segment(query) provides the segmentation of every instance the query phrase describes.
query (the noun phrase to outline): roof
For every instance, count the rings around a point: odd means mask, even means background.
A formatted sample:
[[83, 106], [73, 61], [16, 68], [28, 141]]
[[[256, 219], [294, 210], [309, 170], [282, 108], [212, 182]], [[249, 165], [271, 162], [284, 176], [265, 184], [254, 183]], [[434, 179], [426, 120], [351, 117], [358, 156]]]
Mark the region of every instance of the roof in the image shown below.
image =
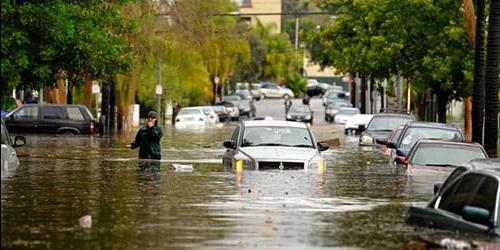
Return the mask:
[[438, 139], [421, 139], [417, 142], [420, 144], [424, 144], [422, 143], [429, 144], [442, 144], [462, 146], [478, 147], [482, 147], [480, 144], [476, 143], [463, 142], [450, 140]]
[[406, 117], [416, 119], [413, 115], [397, 113], [377, 113], [372, 115], [375, 117], [383, 116], [400, 117]]
[[459, 130], [459, 128], [457, 126], [449, 124], [433, 122], [417, 121], [413, 121], [405, 124], [408, 127], [412, 127], [431, 128], [448, 129], [451, 130]]
[[279, 126], [290, 127], [303, 128], [307, 128], [307, 126], [305, 123], [288, 121], [272, 120], [248, 120], [246, 121], [241, 122], [243, 123], [245, 127], [249, 127], [268, 126]]
[[48, 106], [60, 106], [60, 107], [64, 106], [69, 107], [80, 107], [84, 106], [87, 107], [85, 105], [81, 104], [50, 104], [46, 103], [48, 104], [42, 104], [35, 103], [31, 104], [23, 104], [21, 105], [26, 107], [29, 106], [37, 106], [41, 107]]
[[476, 169], [483, 169], [487, 168], [490, 169], [494, 169], [498, 171], [500, 171], [500, 159], [496, 158], [490, 158], [486, 159], [474, 159], [468, 162], [470, 163], [466, 164], [469, 165], [473, 168]]

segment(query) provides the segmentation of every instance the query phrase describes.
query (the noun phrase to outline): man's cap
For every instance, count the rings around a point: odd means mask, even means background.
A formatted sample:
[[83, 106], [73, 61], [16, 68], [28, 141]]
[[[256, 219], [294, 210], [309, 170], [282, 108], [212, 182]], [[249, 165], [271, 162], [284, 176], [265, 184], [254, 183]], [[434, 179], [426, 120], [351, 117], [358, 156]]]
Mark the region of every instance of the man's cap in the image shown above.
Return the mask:
[[148, 114], [148, 118], [157, 118], [157, 113], [154, 111], [150, 111]]

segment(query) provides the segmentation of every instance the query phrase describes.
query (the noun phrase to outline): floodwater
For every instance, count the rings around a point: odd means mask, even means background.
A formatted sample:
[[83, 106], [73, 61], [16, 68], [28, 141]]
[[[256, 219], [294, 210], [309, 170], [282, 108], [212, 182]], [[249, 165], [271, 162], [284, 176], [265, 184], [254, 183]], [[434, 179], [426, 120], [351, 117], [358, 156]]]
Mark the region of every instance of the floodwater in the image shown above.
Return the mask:
[[[341, 145], [324, 152], [327, 168], [325, 172], [283, 171], [247, 171], [239, 172], [225, 171], [222, 165], [223, 141], [229, 138], [236, 125], [231, 124], [222, 127], [210, 128], [203, 131], [179, 131], [168, 125], [164, 129], [162, 144], [162, 162], [158, 168], [140, 168], [137, 159], [137, 152], [124, 147], [135, 137], [135, 131], [104, 137], [27, 136], [28, 145], [18, 148], [20, 166], [3, 179], [1, 185], [1, 249], [17, 248], [86, 249], [154, 249], [179, 248], [214, 249], [254, 248], [261, 249], [297, 249], [344, 248], [385, 249], [416, 248], [426, 238], [458, 237], [455, 233], [415, 228], [403, 222], [409, 205], [423, 205], [431, 198], [433, 184], [443, 180], [445, 176], [407, 176], [387, 164], [387, 159], [376, 149], [365, 149], [357, 147], [357, 137], [343, 135], [339, 126], [327, 124], [316, 124], [310, 127], [318, 140], [340, 138]], [[172, 169], [172, 163], [193, 165], [193, 171], [177, 172]], [[87, 215], [91, 216], [91, 225], [81, 226], [78, 219]], [[465, 239], [490, 240], [464, 235]]]

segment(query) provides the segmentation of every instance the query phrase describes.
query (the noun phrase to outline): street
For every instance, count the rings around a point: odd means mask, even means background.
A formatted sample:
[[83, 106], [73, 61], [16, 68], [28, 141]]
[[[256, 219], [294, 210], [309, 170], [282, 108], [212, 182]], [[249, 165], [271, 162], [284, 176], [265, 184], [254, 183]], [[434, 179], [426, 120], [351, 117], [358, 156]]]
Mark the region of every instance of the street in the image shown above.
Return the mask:
[[[321, 99], [315, 97], [310, 104], [315, 112], [315, 122], [311, 128], [318, 141], [339, 137], [342, 146], [332, 148], [322, 153], [326, 159], [327, 171], [322, 173], [298, 171], [269, 172], [263, 171], [226, 172], [220, 163], [224, 149], [221, 143], [229, 138], [236, 123], [201, 131], [177, 130], [170, 125], [164, 126], [164, 136], [162, 140], [162, 163], [158, 170], [138, 169], [137, 152], [124, 147], [135, 136], [135, 131], [101, 137], [27, 136], [27, 145], [18, 149], [21, 165], [2, 180], [2, 245], [13, 247], [58, 248], [62, 247], [89, 248], [236, 248], [302, 248], [343, 247], [398, 248], [420, 234], [403, 221], [408, 204], [423, 204], [431, 198], [433, 183], [444, 180], [444, 176], [424, 176], [408, 177], [387, 164], [387, 159], [376, 149], [358, 148], [356, 136], [344, 136], [342, 126], [324, 123]], [[258, 116], [271, 116], [275, 119], [283, 119], [284, 107], [281, 99], [267, 99], [256, 103]], [[179, 172], [172, 170], [172, 163], [192, 165], [193, 171]], [[91, 228], [80, 227], [79, 218], [83, 216], [91, 216]]]

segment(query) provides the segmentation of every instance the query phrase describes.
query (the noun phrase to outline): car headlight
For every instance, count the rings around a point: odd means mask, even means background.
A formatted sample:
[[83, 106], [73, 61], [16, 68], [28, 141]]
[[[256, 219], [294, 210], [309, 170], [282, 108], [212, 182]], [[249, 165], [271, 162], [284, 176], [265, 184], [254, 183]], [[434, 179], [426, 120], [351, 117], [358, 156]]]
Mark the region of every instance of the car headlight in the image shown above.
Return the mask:
[[287, 115], [286, 118], [288, 119], [292, 119], [292, 116], [291, 115]]
[[247, 159], [240, 158], [239, 159], [235, 159], [234, 166], [234, 170], [239, 172], [245, 169], [251, 169], [252, 167], [252, 163], [250, 159], [246, 158]]
[[306, 121], [307, 120], [311, 119], [311, 116], [307, 115], [309, 116], [305, 116]]
[[309, 162], [308, 170], [316, 170], [320, 173], [325, 172], [323, 171], [327, 168], [326, 167], [324, 160], [321, 158], [315, 158]]
[[362, 136], [361, 136], [360, 140], [360, 144], [368, 145], [369, 144], [373, 144], [373, 138], [370, 136], [364, 135]]

